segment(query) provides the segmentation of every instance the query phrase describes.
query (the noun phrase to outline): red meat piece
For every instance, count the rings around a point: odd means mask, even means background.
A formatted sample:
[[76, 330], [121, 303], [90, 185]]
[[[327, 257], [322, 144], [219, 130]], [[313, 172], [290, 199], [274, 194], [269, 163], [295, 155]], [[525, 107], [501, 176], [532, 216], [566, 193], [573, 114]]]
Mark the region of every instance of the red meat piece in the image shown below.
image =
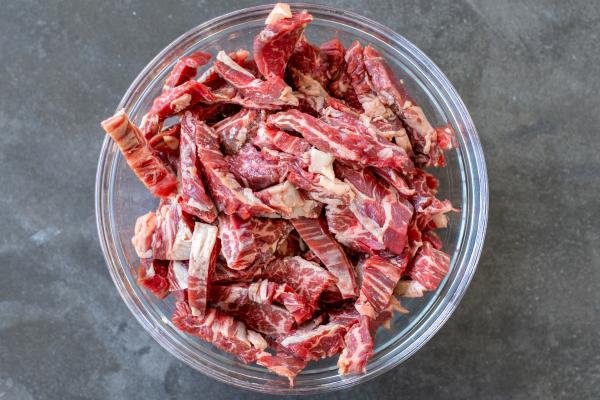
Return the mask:
[[132, 243], [139, 258], [152, 258], [152, 245], [153, 237], [156, 227], [156, 216], [154, 212], [149, 212], [137, 218], [134, 230], [134, 235], [132, 238]]
[[102, 122], [102, 126], [106, 133], [117, 143], [129, 166], [136, 175], [155, 196], [162, 197], [167, 197], [177, 190], [177, 178], [173, 172], [150, 150], [146, 141], [139, 128], [130, 121], [124, 110], [121, 110], [112, 117]]
[[168, 77], [166, 78], [163, 90], [168, 90], [192, 79], [196, 76], [197, 70], [200, 67], [206, 64], [211, 58], [210, 54], [201, 51], [197, 51], [189, 55], [178, 60], [174, 67], [172, 69]]
[[253, 232], [252, 219], [244, 220], [235, 214], [231, 215], [222, 215], [219, 216], [219, 236], [221, 243], [221, 251], [230, 269], [238, 270], [247, 268], [254, 263], [258, 251]]
[[259, 200], [249, 188], [243, 188], [229, 170], [229, 165], [219, 149], [218, 138], [213, 129], [209, 127], [192, 112], [186, 112], [182, 118], [182, 123], [195, 128], [196, 140], [199, 160], [203, 168], [210, 192], [219, 210], [229, 215], [235, 213], [246, 219], [253, 215], [270, 215], [275, 212]]
[[442, 280], [448, 272], [450, 264], [450, 256], [442, 251], [436, 249], [428, 242], [424, 242], [418, 251], [411, 264], [408, 268], [408, 275], [414, 280], [418, 282], [427, 290], [431, 291], [436, 290]]
[[272, 77], [264, 81], [255, 77], [253, 74], [233, 61], [228, 55], [221, 51], [217, 56], [217, 60], [215, 63], [215, 69], [219, 75], [241, 93], [244, 99], [248, 99], [260, 108], [269, 107], [280, 107], [286, 105], [298, 106], [298, 100], [293, 94], [291, 89], [281, 77]]
[[260, 190], [276, 184], [282, 182], [286, 175], [288, 170], [287, 166], [281, 161], [281, 159], [266, 152], [258, 152], [254, 146], [250, 144], [246, 144], [238, 153], [227, 158], [230, 166], [230, 170], [243, 185], [254, 190]]
[[146, 259], [141, 259], [140, 262], [137, 273], [137, 280], [139, 284], [147, 289], [158, 298], [161, 299], [165, 297], [169, 294], [169, 283], [167, 279], [169, 261]]
[[209, 291], [211, 282], [210, 281], [215, 269], [216, 258], [219, 252], [219, 243], [217, 239], [217, 234], [218, 228], [211, 225], [196, 222], [194, 228], [192, 239], [188, 273], [188, 295], [190, 308], [193, 315], [201, 317], [205, 315]]
[[215, 100], [214, 97], [208, 88], [199, 82], [193, 80], [184, 83], [171, 89], [165, 91], [155, 99], [150, 112], [157, 115], [161, 119], [165, 119], [187, 109], [187, 108], [200, 102], [211, 103]]
[[335, 283], [335, 278], [326, 270], [321, 267], [317, 264], [303, 259], [301, 257], [295, 256], [276, 260], [264, 266], [261, 277], [281, 284], [286, 283], [288, 284], [311, 305], [315, 305], [324, 289], [329, 285]]
[[193, 120], [189, 119], [182, 119], [181, 137], [180, 144], [180, 170], [181, 188], [180, 188], [182, 208], [187, 212], [209, 223], [214, 221], [217, 216], [217, 210], [212, 200], [207, 194], [205, 190], [205, 186], [200, 173], [196, 140], [196, 126]]
[[267, 20], [265, 28], [256, 36], [253, 47], [255, 60], [259, 71], [266, 79], [275, 78], [283, 78], [285, 69], [287, 62], [304, 30], [306, 24], [312, 21], [312, 16], [305, 11], [297, 13], [287, 13], [289, 7], [279, 18], [272, 13]]
[[249, 109], [242, 109], [237, 113], [216, 123], [213, 127], [220, 140], [220, 142], [225, 154], [232, 155], [238, 153], [249, 137], [253, 136], [258, 126], [258, 111]]
[[175, 197], [167, 201], [162, 201], [156, 213], [156, 226], [152, 241], [152, 254], [155, 259], [170, 260], [185, 260], [189, 259], [192, 235], [192, 231], [188, 222], [183, 214], [181, 205]]
[[196, 336], [211, 343], [218, 348], [235, 355], [243, 362], [248, 363], [255, 361], [260, 356], [265, 354], [264, 350], [267, 344], [263, 337], [258, 333], [247, 329], [245, 324], [228, 315], [214, 308], [208, 308], [206, 313], [202, 316], [197, 316], [193, 315], [189, 306], [187, 303], [179, 301], [176, 304], [175, 312], [172, 318], [173, 324], [179, 329], [185, 332]]
[[290, 332], [294, 325], [294, 317], [284, 308], [270, 304], [268, 298], [261, 299], [251, 295], [251, 291], [247, 285], [241, 284], [235, 284], [228, 286], [213, 286], [211, 290], [211, 303], [219, 309], [239, 319], [252, 329], [267, 335], [276, 337], [284, 335]]
[[372, 331], [372, 322], [367, 316], [361, 316], [359, 322], [355, 324], [349, 329], [344, 338], [344, 347], [338, 361], [339, 374], [344, 375], [354, 373], [358, 374], [365, 373], [366, 369], [366, 365], [374, 352], [374, 341]]
[[323, 263], [331, 274], [337, 279], [336, 284], [343, 298], [352, 298], [358, 296], [358, 290], [354, 268], [348, 259], [344, 251], [341, 247], [332, 237], [324, 221], [313, 219], [304, 218], [292, 220], [292, 223], [302, 239]]
[[413, 214], [413, 208], [409, 202], [399, 197], [397, 192], [391, 187], [385, 185], [376, 179], [373, 174], [366, 170], [356, 170], [339, 165], [338, 171], [346, 182], [350, 184], [357, 195], [347, 207], [343, 208], [327, 207], [327, 219], [330, 228], [339, 242], [358, 251], [370, 253], [379, 250], [387, 249], [396, 254], [402, 254], [407, 238], [408, 225]]
[[309, 142], [321, 151], [331, 154], [337, 158], [358, 163], [364, 166], [391, 167], [407, 173], [412, 173], [410, 160], [402, 149], [396, 146], [390, 146], [371, 137], [348, 131], [341, 131], [318, 119], [307, 114], [292, 109], [268, 116], [268, 123], [272, 124], [281, 129], [288, 129], [298, 132]]
[[339, 323], [332, 322], [319, 326], [311, 330], [296, 331], [278, 340], [279, 344], [285, 348], [296, 357], [307, 360], [318, 360], [323, 358], [330, 357], [340, 352], [344, 345], [344, 337], [347, 331], [347, 327]]
[[363, 278], [359, 297], [354, 306], [361, 315], [365, 315], [372, 319], [376, 319], [380, 312], [383, 311], [390, 301], [395, 287], [399, 280], [403, 270], [397, 265], [382, 257], [375, 255], [367, 259], [363, 266]]

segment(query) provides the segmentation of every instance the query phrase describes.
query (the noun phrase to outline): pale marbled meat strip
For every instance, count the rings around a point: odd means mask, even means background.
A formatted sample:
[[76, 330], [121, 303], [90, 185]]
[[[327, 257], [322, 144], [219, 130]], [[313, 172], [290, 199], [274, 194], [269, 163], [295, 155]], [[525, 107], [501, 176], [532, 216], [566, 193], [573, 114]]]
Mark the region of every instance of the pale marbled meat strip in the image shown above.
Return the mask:
[[152, 255], [155, 259], [170, 260], [185, 260], [189, 259], [192, 235], [192, 231], [186, 219], [183, 214], [181, 206], [175, 197], [167, 201], [162, 201], [156, 213], [156, 225], [152, 241]]
[[208, 104], [214, 102], [214, 96], [208, 88], [199, 82], [192, 80], [165, 91], [154, 100], [150, 113], [156, 114], [161, 119], [165, 119], [176, 114], [181, 112], [194, 105], [201, 102]]
[[444, 252], [436, 249], [428, 242], [424, 242], [418, 251], [408, 268], [408, 276], [412, 279], [420, 283], [426, 290], [431, 291], [436, 290], [440, 283], [449, 271], [450, 263], [450, 256]]
[[370, 319], [365, 316], [361, 316], [359, 322], [355, 324], [349, 329], [344, 338], [344, 346], [337, 363], [340, 375], [353, 374], [361, 374], [366, 372], [366, 365], [374, 353], [374, 341], [371, 327], [372, 323]]
[[351, 168], [339, 165], [337, 170], [341, 177], [350, 184], [356, 194], [352, 202], [345, 208], [327, 207], [327, 219], [330, 228], [339, 242], [359, 251], [369, 253], [375, 250], [387, 249], [396, 254], [402, 254], [407, 240], [407, 232], [409, 223], [413, 214], [413, 207], [408, 201], [399, 196], [395, 189], [376, 179], [374, 175], [367, 170], [355, 170]]
[[180, 163], [181, 201], [182, 208], [187, 212], [198, 217], [202, 220], [209, 223], [213, 222], [217, 216], [217, 210], [211, 198], [207, 195], [202, 177], [200, 173], [198, 155], [196, 141], [196, 126], [194, 120], [187, 118], [182, 118], [180, 138], [180, 155], [179, 159]]
[[198, 337], [206, 341], [211, 343], [218, 348], [235, 355], [242, 361], [246, 363], [252, 362], [265, 353], [264, 349], [267, 347], [267, 343], [261, 335], [256, 332], [247, 329], [244, 323], [214, 308], [208, 308], [203, 316], [196, 316], [192, 314], [190, 307], [187, 303], [180, 301], [176, 303], [175, 313], [172, 318], [173, 324], [180, 330]]
[[178, 86], [192, 79], [196, 76], [198, 68], [208, 63], [212, 55], [201, 51], [197, 51], [187, 56], [180, 58], [170, 72], [163, 87], [163, 90], [168, 90], [176, 86]]
[[359, 313], [372, 319], [376, 319], [389, 303], [396, 285], [400, 279], [403, 270], [397, 265], [382, 257], [374, 255], [365, 261], [363, 268], [363, 278], [359, 297], [355, 304], [355, 307]]
[[293, 94], [291, 89], [281, 77], [272, 77], [266, 80], [262, 80], [257, 78], [250, 72], [231, 59], [225, 52], [222, 51], [217, 54], [215, 65], [216, 72], [226, 81], [236, 88], [241, 93], [243, 98], [246, 98], [258, 105], [271, 106], [283, 106], [287, 105], [294, 106], [298, 106], [298, 100]]
[[297, 256], [273, 260], [275, 261], [265, 265], [261, 273], [262, 278], [279, 283], [287, 283], [311, 305], [315, 304], [319, 298], [325, 287], [335, 282], [335, 278], [326, 270], [315, 263], [306, 260]]
[[154, 232], [156, 228], [156, 216], [154, 212], [149, 212], [136, 219], [134, 231], [134, 235], [132, 238], [132, 243], [138, 257], [142, 259], [147, 258], [152, 258], [152, 244]]
[[437, 146], [446, 151], [454, 146], [452, 138], [454, 134], [450, 126], [442, 128], [440, 137], [438, 140], [438, 130], [431, 125], [420, 106], [408, 95], [401, 81], [397, 80], [379, 53], [371, 46], [366, 46], [363, 51], [365, 66], [371, 79], [372, 85], [382, 101], [391, 108], [406, 124], [413, 147], [417, 153], [426, 155], [434, 154], [427, 162], [428, 165], [443, 165], [443, 154], [436, 150]]
[[292, 220], [292, 224], [303, 240], [323, 263], [331, 274], [337, 279], [336, 283], [343, 298], [355, 298], [358, 294], [358, 290], [354, 268], [350, 262], [341, 246], [333, 239], [325, 222], [318, 219], [312, 219], [303, 218]]
[[297, 188], [288, 181], [269, 187], [255, 194], [260, 199], [267, 205], [273, 209], [284, 218], [298, 218], [302, 217], [311, 218], [317, 218], [321, 212], [322, 204], [314, 200], [308, 199], [306, 196], [299, 192]]
[[258, 127], [258, 122], [259, 112], [256, 110], [244, 108], [237, 113], [216, 123], [212, 126], [219, 138], [220, 142], [225, 154], [234, 155], [239, 152], [242, 147], [246, 142], [248, 138], [252, 136]]
[[307, 360], [317, 360], [332, 356], [340, 352], [344, 345], [344, 337], [347, 331], [347, 326], [334, 322], [327, 323], [310, 330], [293, 332], [289, 335], [283, 337], [278, 340], [279, 344], [284, 347], [295, 356]]
[[141, 259], [137, 272], [137, 280], [138, 284], [146, 288], [158, 298], [161, 299], [165, 297], [169, 294], [169, 283], [167, 279], [169, 261], [146, 259]]
[[286, 13], [282, 13], [277, 16], [273, 15], [267, 19], [265, 28], [255, 37], [253, 47], [255, 60], [259, 71], [266, 79], [275, 78], [283, 78], [287, 62], [304, 30], [306, 24], [312, 21], [312, 17], [308, 12], [304, 11], [289, 14], [286, 9]]
[[218, 232], [218, 228], [211, 225], [196, 222], [194, 227], [190, 255], [188, 273], [188, 298], [192, 314], [196, 316], [204, 316], [206, 310], [212, 275], [214, 271], [216, 260], [219, 250], [219, 244], [217, 236]]
[[227, 262], [227, 266], [231, 269], [238, 270], [246, 269], [253, 264], [257, 256], [258, 250], [253, 232], [252, 219], [244, 220], [236, 214], [229, 215], [221, 214], [218, 219], [219, 225], [219, 236], [221, 244], [221, 253]]
[[230, 171], [246, 186], [254, 190], [261, 190], [282, 182], [287, 174], [288, 170], [288, 166], [279, 158], [266, 151], [257, 151], [255, 147], [250, 144], [245, 144], [236, 155], [226, 157], [230, 167]]
[[256, 297], [252, 298], [250, 289], [248, 285], [240, 284], [234, 284], [226, 286], [212, 286], [211, 291], [210, 300], [212, 305], [222, 311], [237, 318], [244, 323], [250, 328], [266, 335], [277, 337], [288, 334], [292, 329], [295, 322], [292, 314], [283, 307], [271, 304], [267, 299], [261, 302], [256, 302]]
[[137, 126], [130, 121], [124, 110], [120, 110], [113, 116], [103, 121], [101, 125], [105, 131], [117, 144], [129, 166], [136, 175], [155, 196], [162, 197], [166, 197], [177, 191], [177, 177], [149, 148], [145, 138]]
[[371, 137], [348, 131], [341, 131], [332, 127], [323, 121], [294, 109], [270, 115], [267, 122], [281, 129], [288, 129], [298, 132], [310, 143], [318, 149], [339, 159], [354, 162], [364, 166], [375, 166], [396, 168], [408, 174], [412, 173], [410, 160], [405, 155], [401, 156], [404, 151], [398, 147], [385, 145]]
[[188, 277], [189, 261], [180, 261], [179, 260], [170, 262], [167, 277], [169, 284], [169, 291], [182, 291], [188, 289]]
[[200, 120], [191, 112], [186, 112], [182, 118], [182, 124], [188, 124], [195, 127], [198, 155], [211, 194], [219, 211], [229, 215], [235, 213], [246, 219], [253, 215], [273, 215], [274, 211], [259, 200], [249, 188], [243, 188], [229, 170], [229, 165], [219, 148], [218, 139], [213, 129]]

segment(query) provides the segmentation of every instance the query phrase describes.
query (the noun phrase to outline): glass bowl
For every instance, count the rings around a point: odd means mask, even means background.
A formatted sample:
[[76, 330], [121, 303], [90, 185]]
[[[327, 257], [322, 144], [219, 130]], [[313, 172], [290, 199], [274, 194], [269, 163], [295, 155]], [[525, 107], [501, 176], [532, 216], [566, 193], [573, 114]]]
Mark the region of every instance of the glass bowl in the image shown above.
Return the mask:
[[[274, 394], [297, 394], [320, 393], [349, 387], [376, 377], [403, 362], [425, 344], [450, 316], [464, 294], [476, 268], [483, 244], [487, 220], [488, 193], [485, 163], [475, 127], [462, 101], [449, 81], [427, 56], [402, 36], [376, 22], [351, 12], [330, 7], [296, 3], [292, 9], [307, 9], [315, 18], [306, 31], [309, 40], [319, 43], [337, 36], [347, 45], [355, 39], [372, 44], [381, 52], [435, 125], [451, 123], [457, 134], [458, 148], [447, 153], [448, 167], [431, 171], [441, 180], [440, 198], [448, 198], [461, 211], [451, 215], [448, 228], [440, 231], [445, 250], [452, 256], [450, 272], [437, 290], [420, 299], [402, 300], [402, 304], [412, 312], [408, 315], [396, 315], [390, 330], [380, 329], [377, 334], [375, 354], [363, 375], [340, 376], [337, 371], [336, 357], [311, 364], [297, 377], [294, 388], [290, 388], [286, 379], [278, 377], [255, 365], [246, 365], [211, 345], [177, 330], [170, 321], [174, 306], [173, 299], [159, 301], [136, 284], [135, 270], [138, 260], [130, 241], [136, 217], [156, 208], [158, 203], [130, 171], [114, 142], [107, 137], [104, 142], [99, 159], [96, 182], [96, 215], [100, 242], [112, 278], [121, 296], [138, 321], [158, 343], [175, 356], [197, 370], [220, 381], [242, 388]], [[253, 37], [261, 30], [272, 5], [265, 5], [232, 12], [195, 27], [171, 43], [149, 63], [130, 86], [117, 108], [124, 108], [134, 121], [138, 123], [162, 88], [164, 78], [179, 57], [199, 49], [214, 54], [220, 50], [231, 51], [243, 47], [251, 50]]]

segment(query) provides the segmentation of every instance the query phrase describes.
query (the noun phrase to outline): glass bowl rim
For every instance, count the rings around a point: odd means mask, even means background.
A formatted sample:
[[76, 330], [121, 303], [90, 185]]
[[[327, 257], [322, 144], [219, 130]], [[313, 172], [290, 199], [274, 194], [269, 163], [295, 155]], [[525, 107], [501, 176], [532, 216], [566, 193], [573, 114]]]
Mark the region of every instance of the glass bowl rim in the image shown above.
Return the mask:
[[[457, 244], [460, 260], [455, 266], [459, 273], [452, 282], [447, 282], [444, 288], [446, 292], [414, 329], [410, 343], [398, 354], [392, 354], [375, 369], [369, 369], [364, 375], [357, 375], [313, 387], [302, 388], [268, 387], [262, 384], [250, 384], [227, 374], [200, 365], [170, 342], [147, 315], [148, 311], [141, 303], [129, 295], [122, 276], [124, 272], [113, 244], [117, 241], [113, 234], [113, 225], [111, 216], [112, 192], [104, 188], [111, 188], [120, 152], [116, 152], [116, 144], [107, 136], [104, 140], [98, 162], [95, 192], [95, 205], [97, 229], [104, 257], [112, 279], [126, 305], [146, 331], [167, 351], [193, 368], [213, 378], [236, 387], [272, 394], [312, 394], [347, 388], [372, 379], [388, 371], [403, 362], [423, 346], [444, 324], [456, 308], [467, 289], [473, 276], [480, 257], [487, 227], [488, 199], [488, 186], [486, 166], [476, 129], [462, 100], [450, 82], [437, 66], [420, 50], [404, 37], [383, 25], [353, 12], [327, 6], [304, 3], [293, 3], [291, 9], [305, 9], [323, 19], [334, 18], [386, 41], [402, 47], [409, 55], [414, 65], [443, 95], [444, 100], [451, 103], [449, 107], [456, 112], [468, 139], [468, 148], [460, 147], [461, 159], [466, 159], [466, 189], [477, 193], [465, 196], [473, 210], [467, 217], [466, 227]], [[188, 38], [193, 37], [204, 31], [213, 33], [223, 25], [243, 22], [242, 17], [266, 15], [273, 5], [267, 4], [237, 10], [214, 18], [187, 31], [168, 45], [146, 65], [126, 91], [117, 108], [129, 109], [144, 97], [144, 92], [136, 96], [151, 71], [163, 68], [165, 56], [184, 44]]]

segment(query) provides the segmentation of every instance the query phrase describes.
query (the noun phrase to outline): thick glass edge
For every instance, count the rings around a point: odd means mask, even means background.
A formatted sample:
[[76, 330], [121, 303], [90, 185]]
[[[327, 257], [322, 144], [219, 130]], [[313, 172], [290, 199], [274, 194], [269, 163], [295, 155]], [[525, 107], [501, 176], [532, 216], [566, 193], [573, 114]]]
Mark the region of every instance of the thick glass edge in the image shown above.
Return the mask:
[[[484, 158], [475, 127], [465, 107], [456, 91], [445, 76], [433, 62], [405, 38], [376, 22], [351, 12], [330, 7], [307, 4], [293, 4], [292, 8], [305, 8], [322, 18], [329, 16], [344, 24], [355, 25], [360, 24], [362, 30], [387, 42], [391, 41], [401, 45], [411, 53], [412, 59], [416, 66], [424, 69], [435, 78], [435, 85], [444, 90], [448, 101], [452, 102], [451, 108], [458, 112], [458, 120], [463, 121], [471, 147], [464, 149], [462, 156], [472, 160], [470, 164], [476, 167], [474, 171], [469, 171], [467, 189], [472, 190], [478, 189], [480, 194], [466, 197], [475, 200], [466, 231], [468, 236], [462, 238], [460, 253], [470, 255], [467, 259], [461, 256], [459, 264], [469, 266], [447, 290], [451, 296], [446, 302], [445, 306], [440, 306], [424, 320], [422, 325], [411, 336], [416, 335], [420, 338], [408, 346], [389, 355], [390, 362], [381, 362], [379, 368], [369, 370], [367, 374], [324, 383], [319, 387], [296, 388], [264, 387], [268, 380], [263, 383], [252, 383], [234, 378], [226, 371], [218, 371], [199, 364], [193, 359], [164, 338], [148, 319], [144, 317], [141, 306], [124, 294], [128, 291], [114, 266], [118, 264], [118, 258], [114, 254], [115, 249], [110, 248], [111, 234], [106, 225], [106, 214], [110, 208], [110, 199], [106, 191], [102, 194], [102, 187], [110, 185], [109, 172], [114, 169], [116, 158], [116, 146], [108, 137], [104, 141], [100, 155], [96, 177], [96, 221], [102, 249], [112, 278], [126, 304], [143, 327], [160, 344], [192, 367], [212, 377], [235, 386], [267, 393], [280, 394], [308, 394], [347, 388], [374, 378], [391, 369], [408, 358], [426, 343], [441, 327], [455, 310], [472, 278], [480, 256], [486, 229], [488, 201], [487, 175]], [[272, 6], [264, 5], [236, 11], [216, 18], [200, 25], [179, 37], [156, 56], [143, 70], [129, 88], [117, 108], [131, 108], [136, 93], [149, 81], [153, 79], [151, 72], [161, 69], [160, 61], [189, 38], [205, 30], [214, 31], [222, 24], [233, 25], [267, 12]]]

